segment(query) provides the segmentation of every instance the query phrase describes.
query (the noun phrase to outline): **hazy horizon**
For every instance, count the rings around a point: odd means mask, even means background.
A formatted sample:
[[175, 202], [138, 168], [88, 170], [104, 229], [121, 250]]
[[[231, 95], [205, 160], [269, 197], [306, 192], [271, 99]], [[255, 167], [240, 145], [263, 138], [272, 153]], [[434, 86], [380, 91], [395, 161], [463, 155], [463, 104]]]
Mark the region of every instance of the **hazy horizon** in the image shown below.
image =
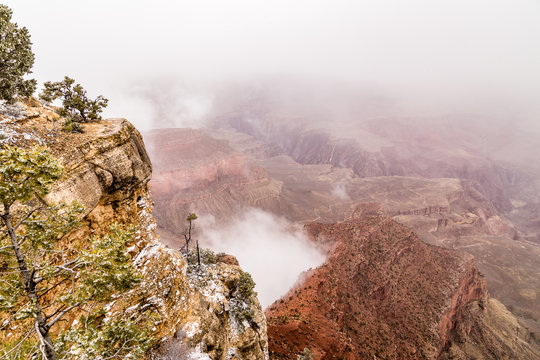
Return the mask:
[[[536, 98], [540, 92], [540, 6], [537, 1], [437, 1], [417, 0], [412, 2], [388, 1], [319, 1], [283, 2], [243, 1], [119, 2], [79, 2], [56, 0], [44, 2], [34, 1], [3, 1], [14, 10], [14, 20], [30, 30], [36, 59], [33, 75], [41, 82], [60, 80], [65, 74], [73, 77], [87, 88], [91, 96], [102, 94], [111, 99], [105, 117], [126, 117], [142, 130], [158, 126], [160, 117], [173, 117], [177, 126], [199, 126], [199, 120], [212, 113], [215, 100], [231, 86], [255, 86], [280, 79], [293, 85], [309, 83], [315, 91], [331, 93], [343, 88], [353, 94], [357, 91], [388, 99], [397, 115], [429, 116], [453, 113], [474, 113], [531, 125], [536, 124], [540, 111]], [[329, 85], [329, 89], [317, 89]]]

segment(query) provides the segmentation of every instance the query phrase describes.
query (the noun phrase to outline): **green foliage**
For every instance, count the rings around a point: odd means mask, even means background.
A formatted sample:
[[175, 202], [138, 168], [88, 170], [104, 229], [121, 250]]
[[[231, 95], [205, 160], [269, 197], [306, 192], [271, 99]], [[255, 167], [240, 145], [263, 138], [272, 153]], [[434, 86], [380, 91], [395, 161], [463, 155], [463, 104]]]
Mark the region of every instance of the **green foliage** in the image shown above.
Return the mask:
[[[27, 150], [14, 147], [0, 149], [0, 202], [3, 206], [0, 210], [0, 313], [5, 320], [0, 328], [22, 329], [27, 327], [28, 331], [17, 345], [0, 345], [0, 353], [13, 350], [10, 354], [26, 358], [33, 352], [26, 352], [29, 343], [37, 343], [35, 331], [39, 328], [41, 347], [45, 343], [54, 343], [48, 332], [55, 324], [66, 319], [67, 313], [77, 308], [88, 316], [78, 321], [86, 325], [69, 330], [59, 339], [71, 347], [88, 340], [83, 349], [92, 349], [110, 357], [114, 349], [116, 358], [126, 358], [129, 353], [136, 354], [134, 344], [144, 352], [150, 339], [148, 334], [129, 320], [124, 319], [118, 322], [104, 320], [101, 304], [134, 287], [141, 280], [134, 268], [126, 247], [135, 233], [135, 228], [124, 229], [118, 225], [111, 226], [107, 234], [99, 237], [95, 236], [88, 241], [68, 240], [64, 237], [79, 226], [79, 219], [84, 209], [78, 203], [47, 205], [35, 196], [48, 194], [51, 184], [62, 176], [62, 168], [46, 149], [38, 148]], [[53, 359], [55, 354], [51, 353], [46, 358]], [[123, 350], [117, 352], [120, 342]], [[84, 355], [81, 359], [94, 358]], [[29, 324], [30, 318], [34, 325]]]
[[254, 313], [253, 309], [249, 308], [236, 308], [233, 310], [236, 318], [237, 319], [241, 322], [246, 319], [248, 322], [252, 321], [254, 317]]
[[127, 247], [128, 243], [132, 238], [136, 229], [133, 227], [127, 229], [123, 229], [117, 224], [113, 224], [106, 235], [102, 237], [93, 237], [90, 241], [90, 247], [79, 254], [81, 264], [78, 289], [75, 295], [75, 301], [79, 300], [88, 301], [101, 301], [108, 300], [112, 292], [119, 293], [133, 288], [142, 279], [136, 273], [132, 263], [131, 258], [127, 253]]
[[37, 82], [33, 79], [29, 80], [24, 80], [24, 75], [31, 73], [31, 69], [34, 63], [34, 55], [31, 49], [30, 35], [26, 27], [19, 28], [16, 23], [11, 22], [12, 14], [12, 10], [5, 5], [0, 4], [0, 99], [5, 100], [9, 103], [13, 103], [17, 96], [30, 97], [36, 89]]
[[4, 344], [0, 344], [0, 359], [19, 360], [24, 360], [28, 359], [28, 354], [32, 354], [36, 352], [39, 348], [39, 343], [33, 339], [27, 339], [21, 342], [17, 339]]
[[[101, 309], [87, 318], [83, 315], [78, 319], [77, 324], [59, 333], [55, 340], [54, 346], [57, 359], [70, 360], [126, 359], [141, 359], [150, 349], [155, 340], [151, 335], [152, 322], [156, 318], [151, 316], [144, 320], [118, 318], [113, 320], [102, 320], [105, 312]], [[31, 358], [28, 354], [36, 354], [40, 343], [34, 339], [27, 339], [20, 343], [18, 339], [5, 344], [0, 344], [0, 359], [21, 360]]]
[[254, 291], [255, 283], [252, 278], [250, 274], [247, 272], [242, 271], [239, 280], [238, 285], [238, 289], [242, 297], [246, 298], [244, 299], [249, 299], [252, 295], [256, 294]]
[[59, 359], [83, 360], [106, 359], [140, 359], [150, 348], [154, 340], [150, 333], [152, 317], [149, 318], [142, 322], [132, 318], [125, 319], [103, 320], [104, 311], [95, 313], [87, 318], [83, 316], [79, 319], [78, 326], [73, 327], [66, 331], [61, 333], [56, 339], [55, 344], [55, 349]]
[[10, 206], [16, 201], [25, 202], [29, 200], [36, 194], [42, 196], [49, 192], [49, 186], [62, 176], [63, 169], [58, 163], [50, 154], [46, 148], [40, 147], [35, 147], [30, 150], [26, 150], [12, 146], [8, 146], [0, 150], [0, 201], [4, 206]]
[[236, 319], [240, 321], [247, 320], [248, 322], [252, 321], [254, 317], [253, 302], [251, 299], [252, 295], [257, 295], [254, 291], [255, 282], [253, 280], [250, 274], [247, 272], [242, 271], [238, 280], [237, 285], [238, 294], [237, 299], [238, 303], [232, 308], [232, 313]]
[[194, 213], [190, 213], [186, 219], [186, 221], [191, 222], [197, 219], [199, 217]]
[[67, 132], [75, 132], [80, 133], [84, 132], [82, 126], [79, 121], [75, 120], [75, 122], [69, 115], [65, 120], [63, 127], [63, 130]]
[[[76, 84], [74, 79], [65, 76], [64, 80], [59, 82], [45, 82], [43, 92], [38, 96], [49, 104], [57, 99], [61, 99], [62, 103], [62, 107], [57, 110], [58, 114], [68, 119], [65, 124], [66, 128], [70, 126], [75, 127], [69, 123], [73, 123], [84, 122], [101, 120], [101, 113], [108, 103], [109, 100], [100, 95], [94, 100], [89, 99], [85, 90], [80, 84]], [[80, 131], [78, 128], [74, 131]]]

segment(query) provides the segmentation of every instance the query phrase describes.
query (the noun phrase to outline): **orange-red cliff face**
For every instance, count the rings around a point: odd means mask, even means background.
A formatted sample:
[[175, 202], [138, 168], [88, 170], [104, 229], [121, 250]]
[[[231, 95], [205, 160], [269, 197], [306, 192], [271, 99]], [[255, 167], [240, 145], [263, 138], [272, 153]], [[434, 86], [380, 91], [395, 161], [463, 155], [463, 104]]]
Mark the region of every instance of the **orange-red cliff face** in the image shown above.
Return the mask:
[[337, 245], [325, 264], [307, 274], [304, 282], [281, 300], [273, 304], [267, 311], [270, 352], [275, 359], [290, 359], [307, 347], [320, 359], [371, 359], [376, 358], [410, 359], [435, 358], [448, 347], [449, 335], [459, 321], [466, 306], [473, 301], [484, 302], [487, 297], [484, 279], [473, 264], [472, 257], [422, 243], [411, 230], [386, 217], [372, 217], [335, 224], [316, 224], [306, 227], [315, 242], [335, 241]]
[[[179, 230], [187, 213], [194, 211], [198, 213], [209, 213], [217, 215], [230, 212], [236, 203], [247, 202], [246, 198], [257, 192], [260, 187], [265, 187], [269, 181], [265, 171], [247, 160], [245, 156], [233, 150], [225, 140], [216, 139], [205, 134], [202, 130], [184, 129], [163, 129], [150, 131], [145, 136], [154, 167], [153, 177], [150, 183], [157, 210], [155, 214], [157, 220], [161, 227], [171, 232]], [[196, 209], [192, 208], [194, 203], [200, 206]], [[238, 201], [231, 201], [236, 197]]]
[[191, 193], [204, 190], [218, 182], [240, 184], [265, 178], [265, 171], [247, 162], [244, 156], [233, 151], [226, 141], [213, 138], [206, 135], [201, 130], [185, 129], [176, 129], [172, 130], [155, 130], [146, 135], [148, 144], [155, 144], [159, 141], [159, 156], [155, 156], [153, 161], [155, 172], [153, 179], [153, 195], [157, 200], [188, 189]]

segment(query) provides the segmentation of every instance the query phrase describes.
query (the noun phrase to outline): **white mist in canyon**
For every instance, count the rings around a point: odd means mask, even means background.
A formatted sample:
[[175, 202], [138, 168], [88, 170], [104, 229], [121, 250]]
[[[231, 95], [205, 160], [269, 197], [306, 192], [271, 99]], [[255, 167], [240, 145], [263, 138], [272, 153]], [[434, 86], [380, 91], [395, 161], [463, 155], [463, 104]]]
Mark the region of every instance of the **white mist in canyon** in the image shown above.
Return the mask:
[[248, 208], [239, 215], [235, 220], [224, 223], [219, 223], [211, 216], [203, 216], [198, 220], [201, 231], [199, 236], [203, 244], [210, 247], [217, 252], [223, 252], [235, 255], [243, 269], [251, 274], [256, 284], [255, 289], [258, 293], [261, 304], [265, 308], [286, 293], [297, 281], [300, 274], [308, 269], [317, 267], [324, 261], [324, 257], [308, 240], [302, 229], [294, 225], [285, 219], [256, 208]]

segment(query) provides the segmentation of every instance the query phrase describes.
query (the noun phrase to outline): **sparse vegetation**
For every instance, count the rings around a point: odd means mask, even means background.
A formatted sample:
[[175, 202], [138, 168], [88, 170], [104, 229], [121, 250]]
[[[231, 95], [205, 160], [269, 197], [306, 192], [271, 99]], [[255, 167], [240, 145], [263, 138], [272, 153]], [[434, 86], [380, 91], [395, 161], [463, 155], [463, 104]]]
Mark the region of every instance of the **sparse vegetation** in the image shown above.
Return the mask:
[[242, 272], [239, 279], [238, 285], [238, 289], [240, 293], [243, 297], [247, 299], [251, 297], [252, 295], [256, 294], [254, 291], [255, 283], [252, 278], [250, 274], [247, 272], [242, 271]]
[[60, 333], [55, 340], [55, 347], [58, 359], [64, 359], [97, 360], [106, 359], [138, 359], [143, 357], [151, 347], [154, 339], [150, 336], [152, 325], [152, 317], [144, 320], [142, 322], [132, 318], [122, 318], [106, 321], [102, 319], [106, 314], [102, 311], [93, 313], [88, 319], [82, 316], [80, 326], [71, 328], [66, 331]]
[[17, 96], [28, 97], [32, 95], [36, 89], [37, 83], [35, 79], [25, 80], [24, 75], [31, 73], [31, 69], [34, 63], [34, 55], [31, 48], [31, 42], [29, 33], [26, 27], [19, 28], [17, 24], [11, 21], [12, 15], [12, 10], [5, 5], [0, 4], [0, 100], [4, 100], [9, 103], [13, 103]]
[[304, 348], [302, 354], [298, 355], [297, 356], [297, 360], [312, 360], [314, 359], [313, 355], [310, 350], [309, 348]]
[[237, 288], [237, 298], [238, 302], [237, 306], [233, 307], [232, 310], [234, 317], [241, 322], [246, 320], [250, 323], [253, 319], [254, 315], [253, 306], [253, 302], [251, 298], [254, 294], [256, 297], [256, 293], [254, 290], [255, 283], [249, 273], [242, 271], [239, 278], [236, 286]]
[[196, 250], [192, 250], [187, 253], [185, 257], [187, 262], [188, 262], [188, 265], [197, 265], [198, 263], [198, 258], [200, 259], [201, 263], [207, 265], [211, 264], [215, 264], [217, 261], [217, 257], [213, 251], [207, 248], [201, 248], [199, 252], [199, 257], [197, 256], [197, 252]]
[[109, 100], [100, 95], [94, 100], [88, 98], [86, 90], [79, 84], [75, 84], [75, 80], [67, 76], [65, 76], [63, 81], [57, 82], [45, 82], [43, 92], [38, 96], [45, 102], [50, 103], [58, 99], [62, 101], [62, 106], [57, 109], [57, 113], [65, 118], [64, 130], [74, 132], [82, 132], [82, 128], [81, 123], [101, 120], [101, 113], [108, 103]]
[[186, 218], [187, 223], [188, 221], [188, 228], [183, 231], [183, 235], [185, 240], [185, 253], [188, 254], [189, 252], [189, 245], [191, 241], [192, 237], [192, 233], [194, 229], [193, 222], [194, 221], [198, 218], [196, 214], [195, 213], [190, 213]]

